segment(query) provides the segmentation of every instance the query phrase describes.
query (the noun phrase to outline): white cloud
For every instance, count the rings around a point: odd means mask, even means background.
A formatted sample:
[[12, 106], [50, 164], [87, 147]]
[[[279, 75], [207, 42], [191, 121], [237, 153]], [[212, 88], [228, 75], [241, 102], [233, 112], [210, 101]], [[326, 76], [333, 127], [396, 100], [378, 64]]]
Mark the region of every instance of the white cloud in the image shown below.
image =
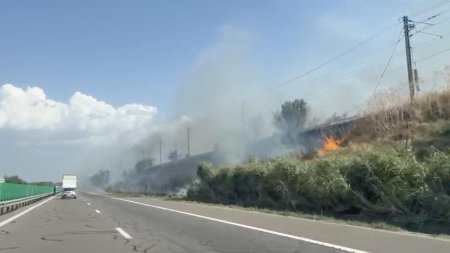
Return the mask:
[[5, 128], [20, 130], [51, 130], [72, 131], [74, 130], [89, 133], [91, 135], [96, 135], [117, 134], [121, 132], [143, 127], [152, 121], [157, 112], [155, 107], [137, 104], [127, 104], [117, 108], [103, 101], [100, 101], [91, 96], [78, 92], [72, 96], [67, 104], [48, 99], [42, 89], [37, 87], [31, 87], [23, 89], [10, 84], [5, 84], [0, 89], [0, 129]]
[[54, 129], [67, 117], [68, 111], [68, 106], [62, 103], [47, 99], [43, 90], [37, 87], [28, 88], [25, 90], [21, 89], [10, 84], [5, 84], [0, 89], [0, 128], [27, 129], [40, 129], [44, 128], [49, 129]]
[[70, 172], [83, 174], [82, 170], [87, 169], [110, 168], [119, 164], [121, 169], [128, 168], [134, 161], [134, 156], [120, 155], [159, 126], [154, 119], [158, 110], [152, 106], [137, 104], [127, 104], [117, 107], [80, 92], [75, 92], [68, 102], [55, 101], [47, 98], [43, 89], [37, 87], [21, 88], [8, 83], [0, 87], [0, 143], [0, 158], [2, 162], [0, 169], [0, 175], [9, 174], [17, 174], [28, 180], [58, 180], [61, 174]]

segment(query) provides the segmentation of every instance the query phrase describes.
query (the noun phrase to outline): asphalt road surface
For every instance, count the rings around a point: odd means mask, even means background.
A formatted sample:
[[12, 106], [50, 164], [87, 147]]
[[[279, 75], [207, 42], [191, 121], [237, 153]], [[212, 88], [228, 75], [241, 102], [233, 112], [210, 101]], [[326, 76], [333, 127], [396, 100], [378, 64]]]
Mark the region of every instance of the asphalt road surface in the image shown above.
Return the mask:
[[450, 240], [408, 233], [396, 233], [321, 222], [317, 222], [266, 214], [201, 205], [141, 198], [133, 198], [113, 197], [83, 193], [76, 200], [53, 198], [42, 201], [32, 206], [20, 209], [11, 214], [0, 216], [0, 252], [24, 252], [67, 253], [94, 252], [98, 253], [115, 252], [303, 252], [307, 253], [324, 252], [450, 252]]

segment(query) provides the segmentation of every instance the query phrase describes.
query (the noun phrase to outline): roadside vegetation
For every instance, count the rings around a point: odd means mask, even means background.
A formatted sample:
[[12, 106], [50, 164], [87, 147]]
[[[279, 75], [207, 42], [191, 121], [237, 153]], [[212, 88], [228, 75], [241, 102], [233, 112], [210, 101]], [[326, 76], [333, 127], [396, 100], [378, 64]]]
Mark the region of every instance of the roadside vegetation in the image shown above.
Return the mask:
[[391, 91], [384, 92], [370, 102], [367, 111], [347, 132], [342, 140], [337, 141], [332, 151], [316, 150], [300, 154], [292, 154], [275, 158], [260, 160], [256, 159], [242, 164], [217, 168], [207, 163], [203, 163], [198, 166], [199, 181], [190, 188], [187, 196], [189, 200], [299, 212], [328, 215], [343, 218], [382, 221], [411, 230], [424, 232], [450, 234], [450, 89], [439, 92], [428, 93], [418, 97], [412, 104], [404, 100], [396, 99]]
[[435, 150], [421, 161], [417, 160], [413, 152], [397, 147], [386, 148], [382, 145], [375, 147], [350, 147], [331, 152], [325, 156], [311, 160], [304, 160], [299, 157], [291, 156], [265, 160], [255, 160], [248, 163], [230, 167], [215, 168], [205, 163], [199, 165], [198, 174], [200, 181], [188, 191], [188, 199], [199, 201], [295, 211], [325, 214], [335, 216], [379, 218], [410, 229], [417, 230], [428, 229], [429, 223], [442, 228], [444, 233], [449, 233], [450, 209], [450, 155], [446, 152]]

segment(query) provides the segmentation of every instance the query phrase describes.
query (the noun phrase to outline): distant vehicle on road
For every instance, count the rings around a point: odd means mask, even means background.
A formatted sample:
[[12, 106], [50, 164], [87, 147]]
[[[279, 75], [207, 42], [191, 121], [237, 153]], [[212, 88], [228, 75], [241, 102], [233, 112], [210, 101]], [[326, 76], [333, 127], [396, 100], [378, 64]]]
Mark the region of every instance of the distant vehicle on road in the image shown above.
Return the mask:
[[76, 175], [71, 175], [65, 174], [64, 176], [63, 174], [62, 185], [62, 192], [61, 197], [62, 199], [67, 198], [72, 198], [76, 199], [77, 198], [76, 194], [77, 186], [77, 179]]

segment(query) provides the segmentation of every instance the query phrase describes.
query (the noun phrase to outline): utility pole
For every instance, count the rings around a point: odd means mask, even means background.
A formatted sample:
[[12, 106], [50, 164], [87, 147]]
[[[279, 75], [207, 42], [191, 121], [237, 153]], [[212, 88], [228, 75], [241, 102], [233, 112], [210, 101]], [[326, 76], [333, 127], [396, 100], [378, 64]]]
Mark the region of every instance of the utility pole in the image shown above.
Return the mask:
[[245, 120], [246, 122], [245, 107], [245, 101], [242, 101], [241, 114], [242, 128], [242, 132], [244, 135], [245, 131], [246, 124]]
[[190, 157], [190, 129], [188, 126], [187, 131], [187, 157]]
[[162, 164], [162, 141], [160, 141], [160, 164]]
[[412, 65], [411, 55], [410, 36], [409, 31], [415, 26], [409, 24], [409, 20], [407, 16], [404, 16], [403, 19], [405, 41], [406, 51], [407, 66], [408, 74], [408, 78], [411, 102], [413, 102], [414, 98], [415, 88], [415, 83], [413, 70]]
[[414, 78], [416, 87], [416, 91], [418, 92], [420, 91], [420, 87], [419, 85], [420, 81], [418, 71], [416, 67], [414, 70]]

